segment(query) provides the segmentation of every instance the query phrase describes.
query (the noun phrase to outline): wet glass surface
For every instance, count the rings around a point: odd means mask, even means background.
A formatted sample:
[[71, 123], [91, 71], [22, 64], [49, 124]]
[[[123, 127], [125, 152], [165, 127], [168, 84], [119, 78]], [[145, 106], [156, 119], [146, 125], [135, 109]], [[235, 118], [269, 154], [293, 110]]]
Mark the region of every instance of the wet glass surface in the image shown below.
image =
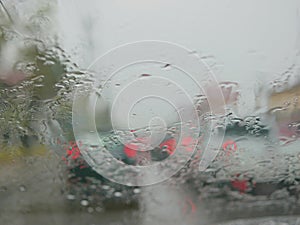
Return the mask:
[[[299, 101], [300, 90], [299, 61], [299, 1], [284, 3], [270, 1], [242, 4], [236, 1], [225, 1], [221, 3], [204, 1], [191, 1], [190, 5], [168, 1], [163, 2], [112, 1], [108, 3], [93, 0], [85, 2], [76, 1], [72, 4], [66, 1], [2, 0], [0, 7], [0, 224], [104, 224], [108, 225], [125, 224], [253, 224], [272, 225], [299, 224], [300, 200], [300, 157], [299, 144], [300, 126]], [[183, 19], [175, 18], [179, 10]], [[199, 70], [192, 65], [200, 61]], [[162, 40], [154, 42], [142, 42], [145, 40]]]

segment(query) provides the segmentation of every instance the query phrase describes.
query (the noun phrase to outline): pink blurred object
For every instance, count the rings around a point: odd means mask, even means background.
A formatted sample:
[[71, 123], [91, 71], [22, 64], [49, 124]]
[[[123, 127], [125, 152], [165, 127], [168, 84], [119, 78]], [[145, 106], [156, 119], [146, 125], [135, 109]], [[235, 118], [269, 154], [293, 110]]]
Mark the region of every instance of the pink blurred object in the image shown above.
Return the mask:
[[0, 83], [3, 83], [9, 86], [13, 86], [18, 84], [22, 82], [22, 81], [26, 79], [26, 75], [22, 72], [18, 71], [13, 71], [15, 72], [11, 72], [4, 74], [6, 75], [0, 74]]
[[223, 97], [224, 95], [224, 100], [226, 105], [232, 104], [236, 104], [238, 100], [240, 94], [238, 90], [239, 86], [238, 83], [234, 82], [222, 82], [219, 84], [222, 91]]
[[[202, 113], [206, 112], [212, 109], [212, 108], [217, 109], [221, 109], [219, 110], [223, 112], [224, 106], [229, 106], [233, 109], [236, 109], [237, 107], [238, 102], [240, 94], [239, 89], [239, 84], [235, 82], [225, 81], [226, 82], [221, 82], [217, 84], [209, 85], [205, 87], [206, 95], [207, 95], [210, 102], [208, 102], [208, 100], [204, 101], [199, 105], [197, 105], [197, 109]], [[223, 99], [219, 98], [221, 97], [216, 94], [216, 92], [218, 89], [220, 90], [222, 95]]]

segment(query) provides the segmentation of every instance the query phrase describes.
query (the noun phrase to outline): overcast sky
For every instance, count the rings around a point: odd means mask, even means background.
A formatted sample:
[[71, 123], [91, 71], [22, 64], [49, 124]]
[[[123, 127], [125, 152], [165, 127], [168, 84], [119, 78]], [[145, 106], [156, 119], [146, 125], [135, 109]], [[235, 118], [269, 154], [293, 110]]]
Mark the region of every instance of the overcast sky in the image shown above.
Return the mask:
[[[165, 0], [161, 1], [157, 0], [148, 1], [144, 0], [88, 0], [84, 1], [78, 0], [73, 0], [70, 5], [70, 1], [61, 1], [59, 7], [65, 47], [69, 52], [76, 51], [85, 56], [77, 59], [83, 66], [88, 65], [95, 58], [116, 46], [130, 42], [150, 39], [169, 41], [183, 45], [202, 54], [212, 55], [219, 66], [214, 69], [219, 80], [239, 81], [244, 91], [243, 95], [249, 95], [249, 90], [253, 91], [253, 86], [260, 80], [264, 81], [273, 79], [294, 63], [299, 43], [299, 12], [300, 0], [294, 0], [242, 0], [189, 0], [183, 1]], [[250, 106], [253, 98], [247, 100]], [[265, 75], [269, 78], [261, 78]]]

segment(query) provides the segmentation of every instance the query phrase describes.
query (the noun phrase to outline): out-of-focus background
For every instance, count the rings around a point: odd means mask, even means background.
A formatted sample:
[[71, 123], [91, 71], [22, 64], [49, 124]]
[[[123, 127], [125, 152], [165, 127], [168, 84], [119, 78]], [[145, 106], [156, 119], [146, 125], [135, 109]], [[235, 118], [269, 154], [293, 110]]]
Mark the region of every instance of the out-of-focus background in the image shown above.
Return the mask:
[[[107, 225], [126, 224], [271, 224], [300, 224], [299, 210], [300, 174], [299, 130], [300, 126], [299, 101], [300, 89], [299, 76], [299, 1], [256, 0], [243, 2], [232, 0], [175, 2], [170, 0], [162, 1], [102, 1], [90, 0], [86, 1], [2, 0], [0, 6], [0, 224], [24, 225], [29, 224], [103, 224]], [[219, 83], [209, 89], [212, 93], [218, 89], [223, 92], [226, 111], [214, 124], [226, 133], [216, 158], [205, 171], [199, 172], [198, 166], [204, 136], [202, 129], [197, 139], [200, 144], [196, 148], [200, 154], [196, 154], [175, 176], [165, 182], [146, 187], [126, 186], [110, 181], [97, 172], [80, 152], [80, 143], [76, 142], [72, 128], [72, 105], [76, 90], [91, 90], [94, 79], [102, 76], [88, 67], [94, 60], [117, 46], [141, 40], [160, 40], [182, 45], [191, 50], [190, 54], [199, 57], [216, 76]], [[109, 94], [125, 87], [127, 83], [117, 77], [111, 83], [103, 84], [104, 91], [99, 101], [97, 126], [104, 150], [108, 151], [121, 162], [136, 166], [145, 161], [160, 161], [172, 155], [178, 125], [167, 122], [168, 133], [152, 153], [139, 154], [127, 144], [122, 143], [111, 129], [110, 111]], [[197, 113], [206, 120], [216, 120], [209, 112], [205, 96], [191, 92]], [[125, 80], [136, 79], [133, 69], [127, 71]], [[162, 73], [173, 74], [171, 65], [166, 64], [162, 69]], [[169, 108], [162, 106], [152, 110], [164, 111], [169, 120]], [[142, 79], [152, 76], [146, 66]], [[130, 130], [136, 138], [144, 130]], [[83, 101], [82, 108], [92, 107], [88, 101]], [[151, 103], [143, 109], [151, 110]], [[190, 86], [184, 86], [185, 90], [191, 90]], [[111, 172], [118, 175], [117, 169]]]

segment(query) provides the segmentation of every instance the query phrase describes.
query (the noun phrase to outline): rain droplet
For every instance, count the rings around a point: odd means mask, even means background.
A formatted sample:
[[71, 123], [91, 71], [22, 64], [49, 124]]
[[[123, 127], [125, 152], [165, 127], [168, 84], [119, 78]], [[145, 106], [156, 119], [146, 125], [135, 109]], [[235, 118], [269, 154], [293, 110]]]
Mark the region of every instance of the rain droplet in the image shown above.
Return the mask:
[[270, 113], [275, 113], [275, 112], [287, 110], [287, 108], [281, 107], [275, 107], [269, 110]]
[[104, 210], [102, 208], [98, 206], [98, 207], [95, 208], [96, 212], [102, 212]]
[[68, 194], [67, 197], [68, 200], [75, 200], [76, 197], [74, 196], [76, 195]]
[[162, 67], [164, 70], [168, 70], [172, 69], [172, 68], [171, 64], [166, 64]]
[[152, 75], [148, 74], [141, 74], [140, 78], [141, 77], [150, 77]]
[[111, 188], [107, 185], [103, 185], [102, 188], [103, 190], [107, 190]]
[[84, 206], [88, 206], [89, 204], [90, 203], [86, 200], [81, 200], [81, 205]]
[[26, 187], [24, 185], [20, 185], [19, 188], [20, 191], [22, 192], [26, 192]]
[[132, 191], [136, 194], [138, 194], [142, 191], [138, 188], [136, 188]]
[[114, 195], [116, 197], [121, 197], [122, 195], [122, 193], [120, 192], [115, 192]]
[[94, 212], [94, 208], [90, 207], [89, 206], [87, 210], [89, 214], [90, 213], [93, 213]]

